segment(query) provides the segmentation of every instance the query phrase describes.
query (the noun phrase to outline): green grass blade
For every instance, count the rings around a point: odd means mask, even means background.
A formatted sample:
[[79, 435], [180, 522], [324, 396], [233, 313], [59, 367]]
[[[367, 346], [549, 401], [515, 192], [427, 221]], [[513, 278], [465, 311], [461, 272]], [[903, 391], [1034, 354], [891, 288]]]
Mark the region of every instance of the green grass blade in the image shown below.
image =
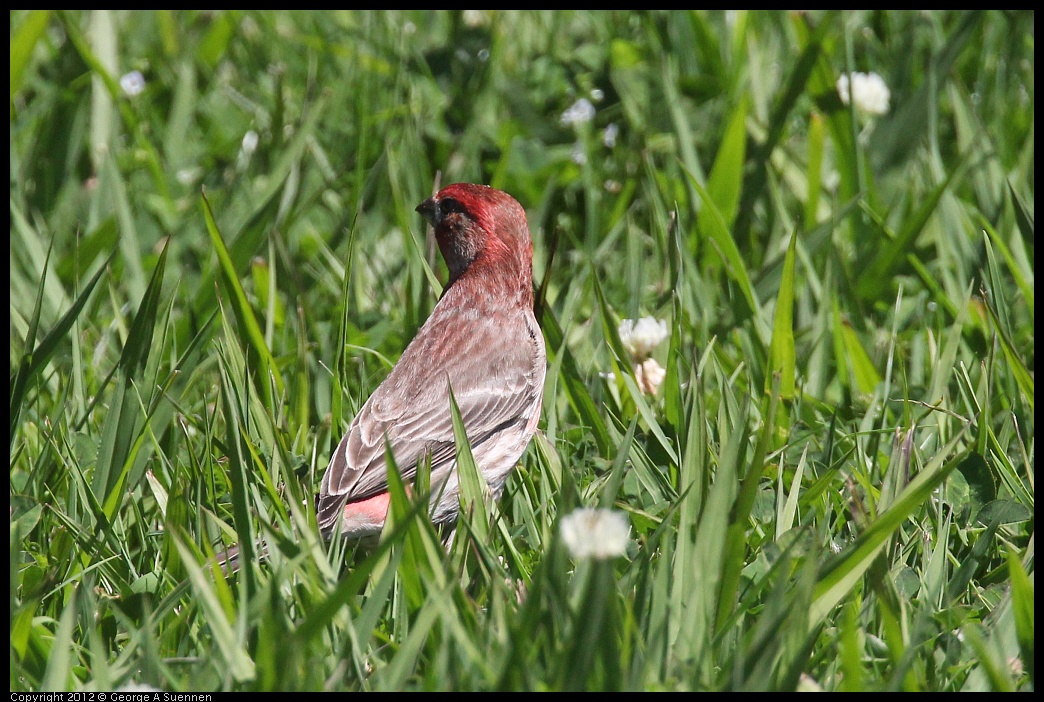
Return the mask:
[[475, 460], [452, 388], [450, 388], [450, 405], [456, 449], [461, 518], [469, 524], [479, 543], [484, 544], [489, 543], [489, 504], [491, 500], [490, 489]]
[[602, 455], [608, 457], [613, 454], [613, 446], [604, 422], [590, 393], [584, 384], [575, 359], [571, 351], [564, 344], [563, 333], [550, 307], [546, 307], [541, 325], [548, 343], [548, 348], [562, 358], [562, 372], [560, 376], [563, 381], [570, 399], [583, 423], [591, 430]]
[[23, 83], [26, 69], [30, 62], [34, 48], [46, 30], [52, 10], [31, 10], [24, 18], [11, 39], [10, 50], [10, 99], [13, 100]]
[[1009, 194], [1014, 205], [1016, 213], [1016, 219], [1019, 230], [1025, 239], [1032, 241], [1034, 236], [1034, 219], [1033, 212], [1027, 207], [1022, 198], [1016, 191], [1009, 180], [1007, 183]]
[[[746, 124], [748, 107], [747, 100], [743, 98], [732, 111], [706, 185], [706, 193], [715, 204], [727, 228], [734, 223], [739, 204], [742, 185], [743, 168], [746, 155]], [[711, 235], [705, 231], [703, 237], [708, 239]]]
[[270, 380], [274, 382], [277, 393], [281, 395], [284, 387], [282, 378], [275, 361], [264, 339], [263, 333], [240, 282], [231, 258], [216, 224], [209, 202], [204, 194], [201, 198], [207, 229], [221, 268], [223, 286], [231, 299], [231, 308], [236, 319], [240, 333], [248, 342], [249, 356], [257, 370], [254, 375], [256, 385], [265, 401], [265, 406], [273, 409], [275, 405], [270, 388]]
[[807, 185], [807, 190], [804, 213], [804, 231], [809, 232], [816, 227], [818, 220], [819, 199], [822, 186], [822, 171], [825, 136], [824, 118], [818, 113], [813, 113], [810, 118], [808, 142], [808, 160], [806, 181]]
[[877, 300], [892, 283], [897, 268], [906, 258], [929, 219], [936, 210], [942, 197], [947, 191], [961, 182], [967, 169], [970, 152], [962, 157], [957, 165], [947, 175], [923, 200], [915, 215], [907, 220], [903, 227], [892, 240], [887, 242], [860, 274], [856, 291], [863, 300]]
[[1021, 657], [1021, 661], [1029, 677], [1030, 685], [1034, 684], [1035, 671], [1034, 642], [1035, 630], [1034, 607], [1034, 583], [1025, 570], [1020, 560], [1014, 552], [1009, 550], [1007, 560], [1012, 586], [1011, 595], [1015, 626]]
[[74, 662], [75, 644], [74, 639], [75, 623], [77, 618], [76, 591], [73, 590], [67, 601], [50, 646], [46, 670], [39, 689], [45, 692], [64, 692], [71, 689], [72, 669]]
[[178, 538], [174, 541], [188, 574], [194, 598], [203, 612], [206, 625], [211, 633], [217, 651], [221, 656], [234, 680], [242, 682], [252, 680], [256, 675], [255, 665], [229, 618], [214, 589], [214, 585], [197, 563], [195, 553]]
[[[10, 410], [11, 414], [11, 429], [10, 440], [13, 444], [27, 386], [32, 378], [41, 372], [50, 360], [73, 326], [112, 259], [113, 253], [108, 260], [86, 284], [71, 306], [31, 352], [25, 354], [11, 382]], [[35, 343], [46, 274], [45, 266], [34, 311], [30, 321], [30, 330], [26, 340], [26, 349]]]
[[108, 516], [116, 513], [124, 494], [123, 485], [131, 466], [129, 460], [132, 449], [141, 429], [141, 409], [134, 383], [139, 382], [144, 385], [150, 382], [141, 377], [152, 351], [168, 248], [164, 248], [133, 320], [120, 358], [115, 393], [104, 423], [98, 448], [97, 467], [91, 481], [91, 488], [106, 506]]
[[[690, 182], [702, 199], [701, 222], [706, 222], [705, 227], [710, 241], [724, 261], [727, 273], [736, 283], [750, 311], [756, 322], [760, 321], [760, 309], [746, 264], [743, 260], [721, 212], [707, 190], [700, 186], [692, 174], [686, 172]], [[763, 325], [758, 325], [759, 331]]]
[[866, 572], [897, 528], [918, 508], [929, 498], [932, 492], [959, 464], [959, 458], [948, 458], [959, 444], [967, 428], [965, 427], [928, 463], [897, 498], [894, 503], [860, 534], [852, 545], [826, 563], [820, 573], [811, 607], [810, 626], [818, 626]]
[[769, 356], [771, 374], [766, 374], [765, 387], [766, 393], [771, 390], [772, 378], [778, 375], [780, 379], [780, 394], [783, 399], [790, 399], [795, 395], [796, 357], [793, 330], [793, 310], [795, 279], [795, 256], [797, 237], [796, 231], [791, 236], [786, 255], [779, 292], [776, 301], [772, 337]]

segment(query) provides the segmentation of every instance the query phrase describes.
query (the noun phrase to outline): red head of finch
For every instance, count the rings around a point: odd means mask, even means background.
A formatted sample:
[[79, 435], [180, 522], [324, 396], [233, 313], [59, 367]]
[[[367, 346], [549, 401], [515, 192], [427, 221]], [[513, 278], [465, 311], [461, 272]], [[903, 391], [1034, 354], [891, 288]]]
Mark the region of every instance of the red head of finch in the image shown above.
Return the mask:
[[449, 280], [437, 305], [390, 373], [358, 412], [334, 453], [323, 478], [318, 501], [318, 522], [323, 534], [358, 538], [379, 533], [385, 522], [389, 503], [385, 457], [387, 444], [405, 479], [414, 475], [419, 458], [431, 454], [431, 517], [436, 524], [455, 521], [459, 499], [454, 436], [450, 406], [450, 387], [458, 405], [476, 463], [496, 496], [536, 430], [539, 418], [546, 362], [543, 338], [533, 313], [532, 244], [523, 208], [507, 193], [482, 185], [454, 183], [416, 207], [431, 225], [449, 271]]

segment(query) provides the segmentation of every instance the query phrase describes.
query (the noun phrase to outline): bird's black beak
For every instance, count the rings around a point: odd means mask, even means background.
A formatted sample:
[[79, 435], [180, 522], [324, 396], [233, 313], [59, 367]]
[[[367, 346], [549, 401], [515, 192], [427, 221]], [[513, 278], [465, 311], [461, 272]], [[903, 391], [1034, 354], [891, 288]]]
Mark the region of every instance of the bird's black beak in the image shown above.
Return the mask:
[[441, 219], [441, 214], [438, 202], [435, 197], [431, 197], [422, 202], [415, 208], [425, 219], [431, 226], [435, 227]]

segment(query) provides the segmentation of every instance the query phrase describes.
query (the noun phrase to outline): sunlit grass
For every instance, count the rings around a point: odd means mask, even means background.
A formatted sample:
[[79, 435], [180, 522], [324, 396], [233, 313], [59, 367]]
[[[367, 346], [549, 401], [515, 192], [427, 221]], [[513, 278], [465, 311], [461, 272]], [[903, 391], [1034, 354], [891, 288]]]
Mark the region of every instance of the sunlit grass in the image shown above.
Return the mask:
[[[1033, 690], [1034, 479], [1034, 16], [1032, 12], [351, 12], [12, 12], [11, 17], [11, 690], [108, 690], [136, 682], [167, 690]], [[313, 499], [333, 446], [433, 307], [446, 271], [414, 210], [437, 180], [485, 182], [512, 193], [526, 208], [535, 244], [535, 276], [549, 362], [541, 430], [496, 504], [469, 479], [466, 514], [451, 540], [417, 510], [426, 485], [392, 482], [392, 523], [380, 545], [325, 544], [317, 534]], [[626, 556], [575, 561], [562, 537], [560, 522], [577, 507], [614, 508], [629, 519]], [[666, 320], [668, 336], [650, 352], [665, 379], [653, 395], [617, 332], [621, 321], [648, 316]], [[869, 116], [840, 101], [835, 81], [845, 71], [877, 72], [891, 89], [889, 113]], [[232, 542], [245, 546], [240, 572], [225, 578], [212, 556]], [[119, 78], [135, 70], [145, 78], [141, 93], [126, 92]]]

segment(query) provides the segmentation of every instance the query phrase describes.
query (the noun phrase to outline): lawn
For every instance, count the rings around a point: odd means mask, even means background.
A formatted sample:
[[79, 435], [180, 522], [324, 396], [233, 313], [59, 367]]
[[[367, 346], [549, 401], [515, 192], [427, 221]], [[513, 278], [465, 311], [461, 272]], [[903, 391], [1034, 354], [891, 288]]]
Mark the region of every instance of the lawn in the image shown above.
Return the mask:
[[[1034, 686], [1034, 12], [619, 12], [534, 11], [328, 12], [11, 11], [10, 513], [11, 691], [438, 690], [1032, 690]], [[533, 238], [537, 312], [549, 355], [540, 429], [497, 502], [473, 479], [464, 490], [465, 513], [452, 537], [435, 529], [422, 507], [425, 480], [391, 481], [392, 517], [378, 545], [322, 541], [313, 501], [331, 453], [360, 405], [379, 384], [437, 302], [447, 271], [415, 206], [440, 183], [490, 183], [525, 206]], [[577, 508], [608, 508], [625, 554], [596, 558], [577, 545]], [[242, 570], [226, 577], [213, 554], [231, 543], [245, 546]]]

